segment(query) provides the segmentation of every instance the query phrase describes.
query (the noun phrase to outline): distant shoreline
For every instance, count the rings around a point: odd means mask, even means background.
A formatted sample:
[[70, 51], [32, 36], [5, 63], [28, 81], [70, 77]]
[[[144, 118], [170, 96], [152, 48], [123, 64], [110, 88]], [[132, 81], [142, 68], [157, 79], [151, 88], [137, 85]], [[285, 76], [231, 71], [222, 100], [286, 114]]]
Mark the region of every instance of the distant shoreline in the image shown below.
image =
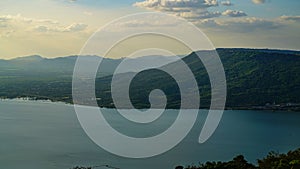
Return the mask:
[[[296, 112], [300, 112], [300, 104], [294, 104], [296, 105], [292, 107], [284, 106], [280, 106], [280, 104], [277, 105], [261, 106], [237, 107], [225, 107], [224, 111], [225, 110], [249, 110], [268, 111], [285, 111]], [[28, 97], [21, 97], [17, 98], [0, 98], [0, 101], [28, 101], [46, 103], [59, 103], [67, 105], [74, 105], [73, 103], [61, 101], [54, 101], [50, 99], [39, 99]], [[112, 109], [116, 109], [113, 107], [108, 107], [102, 106], [104, 107], [99, 107], [101, 108]], [[206, 107], [202, 107], [204, 108], [199, 108], [205, 110], [210, 110]], [[169, 110], [173, 110], [171, 109], [177, 110], [179, 109], [170, 108], [166, 108]], [[145, 109], [143, 108], [137, 108], [140, 109]]]
[[49, 99], [40, 99], [24, 98], [0, 98], [0, 101], [15, 101], [26, 102], [26, 101], [30, 102], [34, 102], [47, 103], [57, 103], [67, 105], [74, 105], [72, 104], [67, 102], [59, 101], [53, 101]]

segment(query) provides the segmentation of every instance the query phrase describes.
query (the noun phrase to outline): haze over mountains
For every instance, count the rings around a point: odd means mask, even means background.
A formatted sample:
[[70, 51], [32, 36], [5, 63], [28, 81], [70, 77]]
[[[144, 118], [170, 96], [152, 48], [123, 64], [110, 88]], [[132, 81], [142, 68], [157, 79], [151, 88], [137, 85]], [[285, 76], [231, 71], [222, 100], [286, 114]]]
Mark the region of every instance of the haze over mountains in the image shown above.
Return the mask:
[[[300, 103], [300, 51], [256, 49], [227, 49], [217, 49], [224, 66], [227, 80], [228, 94], [226, 108], [262, 106], [267, 104], [280, 103], [284, 104], [291, 103]], [[49, 99], [55, 101], [59, 101], [72, 102], [71, 84], [74, 65], [78, 56], [73, 56], [50, 59], [46, 59], [39, 56], [31, 56], [29, 57], [20, 58], [9, 60], [0, 60], [0, 97], [5, 98], [28, 97], [34, 97], [38, 99]], [[178, 87], [168, 75], [155, 69], [140, 72], [135, 78], [130, 87], [131, 100], [134, 106], [140, 108], [145, 108], [149, 107], [148, 95], [151, 90], [158, 88], [162, 89], [166, 93], [168, 100], [167, 108], [180, 108], [180, 95], [178, 91]], [[96, 83], [96, 94], [99, 99], [98, 106], [105, 107], [113, 107], [110, 91], [111, 75], [123, 59], [103, 59]], [[199, 58], [193, 53], [181, 59], [187, 64], [194, 74], [198, 83], [200, 89], [201, 101], [201, 107], [208, 107], [210, 104], [210, 85], [208, 75]], [[145, 57], [150, 61], [156, 57], [170, 63], [175, 62], [166, 66], [175, 68], [176, 62], [173, 57], [153, 56], [151, 57]], [[132, 64], [145, 64], [145, 58], [132, 59]], [[201, 51], [198, 52], [201, 57]]]
[[[50, 59], [37, 55], [29, 56], [21, 57], [9, 60], [0, 60], [0, 76], [19, 76], [33, 78], [32, 74], [33, 75], [47, 75], [47, 78], [54, 77], [61, 77], [72, 76], [75, 63], [78, 56], [71, 56], [61, 57]], [[163, 63], [168, 63], [173, 62], [178, 59], [174, 57], [164, 56], [144, 56], [146, 57], [132, 58], [126, 58], [128, 65], [126, 69], [128, 72], [133, 71], [133, 72], [138, 70], [130, 65], [138, 65], [141, 67], [149, 65], [149, 63], [154, 62], [157, 60], [161, 60], [161, 64], [156, 62], [156, 65], [163, 66], [162, 62]], [[102, 58], [102, 64], [98, 67], [100, 67], [98, 77], [114, 74], [115, 68], [125, 59], [124, 58], [118, 59]], [[81, 56], [91, 60], [98, 60], [100, 56]]]

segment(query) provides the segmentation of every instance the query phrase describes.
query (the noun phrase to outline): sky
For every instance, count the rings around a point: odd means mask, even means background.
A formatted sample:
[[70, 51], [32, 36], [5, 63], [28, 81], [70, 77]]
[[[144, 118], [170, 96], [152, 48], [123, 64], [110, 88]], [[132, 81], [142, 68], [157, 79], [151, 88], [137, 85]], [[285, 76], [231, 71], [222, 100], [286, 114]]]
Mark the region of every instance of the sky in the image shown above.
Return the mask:
[[208, 37], [216, 48], [225, 47], [264, 48], [300, 50], [300, 0], [192, 0], [0, 0], [0, 59], [8, 59], [18, 57], [38, 54], [44, 57], [57, 57], [78, 54], [85, 43], [94, 32], [104, 25], [115, 19], [127, 15], [141, 12], [154, 11], [163, 12], [186, 19], [201, 29]]

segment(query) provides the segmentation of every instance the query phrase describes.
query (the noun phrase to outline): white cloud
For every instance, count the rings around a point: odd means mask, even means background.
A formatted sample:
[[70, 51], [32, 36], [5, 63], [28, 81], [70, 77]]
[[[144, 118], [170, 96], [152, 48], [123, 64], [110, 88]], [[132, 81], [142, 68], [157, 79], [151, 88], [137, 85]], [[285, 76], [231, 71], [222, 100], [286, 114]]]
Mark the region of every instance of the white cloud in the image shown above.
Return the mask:
[[80, 23], [74, 23], [66, 27], [56, 27], [41, 25], [40, 25], [37, 26], [33, 29], [39, 32], [77, 32], [82, 31], [86, 29], [88, 25]]
[[[208, 10], [212, 8], [219, 5], [217, 0], [143, 0], [145, 1], [135, 3], [134, 6], [157, 11], [166, 11], [174, 15], [185, 18], [194, 23], [198, 25], [202, 28], [213, 30], [226, 30], [230, 32], [251, 32], [259, 30], [265, 30], [276, 29], [287, 24], [277, 19], [265, 19], [254, 17], [246, 17], [247, 15], [244, 11], [238, 10], [227, 10], [223, 12]], [[225, 6], [231, 6], [233, 5], [230, 0], [221, 0], [219, 3]], [[281, 20], [298, 20], [298, 17], [282, 17]], [[265, 3], [267, 0], [252, 0], [253, 3], [258, 4]], [[219, 16], [228, 16], [222, 18]]]
[[151, 29], [169, 28], [171, 29], [181, 24], [177, 21], [179, 20], [170, 20], [169, 18], [150, 15], [151, 16], [143, 16], [143, 18], [133, 19], [111, 23], [110, 26], [103, 28], [102, 31], [111, 32], [118, 32], [134, 30], [135, 31], [139, 29], [142, 31], [149, 31], [149, 27]]
[[66, 26], [65, 26], [57, 21], [49, 19], [39, 19], [24, 17], [20, 15], [0, 15], [0, 27], [2, 32], [5, 32], [10, 31], [9, 35], [12, 35], [12, 33], [17, 34], [23, 34], [27, 32], [34, 33], [56, 32], [75, 32], [84, 31], [87, 27], [87, 25], [82, 23], [74, 23], [70, 25]]
[[251, 31], [259, 29], [272, 29], [277, 28], [282, 25], [281, 24], [277, 22], [272, 20], [268, 20], [254, 17], [248, 17], [250, 18], [240, 19], [233, 20], [226, 22], [221, 22], [218, 24], [229, 25], [232, 27], [238, 27], [243, 29], [246, 31]]
[[280, 19], [284, 21], [295, 21], [299, 22], [300, 20], [300, 16], [288, 16], [284, 15], [279, 18]]
[[208, 11], [208, 8], [218, 6], [218, 1], [216, 0], [144, 0], [146, 1], [138, 2], [134, 3], [133, 6], [158, 11], [163, 11], [168, 12], [174, 15], [178, 16], [192, 20], [199, 19], [203, 19], [217, 17], [221, 16], [221, 13], [217, 11], [212, 12]]
[[194, 24], [199, 25], [202, 29], [203, 27], [204, 26], [209, 28], [209, 29], [211, 28], [215, 28], [219, 27], [218, 23], [213, 19], [202, 19], [204, 20], [199, 20], [194, 22]]
[[81, 23], [73, 23], [73, 24], [67, 27], [65, 27], [67, 28], [63, 31], [72, 32], [82, 31], [86, 29], [88, 25]]
[[221, 14], [225, 16], [236, 17], [240, 17], [247, 16], [247, 14], [246, 13], [242, 11], [232, 10], [227, 10], [225, 11]]
[[241, 33], [248, 32], [254, 32], [260, 30], [267, 30], [276, 29], [280, 27], [284, 26], [284, 24], [275, 19], [276, 20], [270, 20], [253, 17], [248, 17], [246, 18], [234, 18], [219, 20], [214, 20], [212, 19], [208, 20], [200, 21], [195, 24], [197, 24], [201, 27], [206, 26], [204, 27], [208, 27], [211, 29], [222, 30], [226, 30], [232, 32], [243, 32]]
[[266, 0], [252, 0], [253, 3], [258, 4], [262, 4], [266, 2]]
[[173, 9], [171, 8], [207, 8], [213, 6], [218, 6], [218, 1], [216, 0], [144, 0], [146, 1], [138, 2], [134, 3], [134, 6], [138, 7], [151, 9], [158, 10], [164, 10], [168, 11]]
[[40, 25], [41, 26], [36, 26], [34, 29], [39, 32], [46, 32], [50, 31], [50, 28], [46, 26]]
[[19, 14], [17, 15], [0, 15], [0, 23], [1, 21], [4, 22], [17, 22], [22, 23], [20, 22], [27, 23], [34, 23], [32, 22], [39, 23], [56, 24], [58, 24], [58, 22], [54, 20], [48, 19], [36, 19], [32, 18], [24, 17]]
[[213, 12], [205, 11], [192, 11], [188, 12], [181, 12], [176, 15], [184, 18], [194, 20], [199, 19], [205, 19], [218, 17], [222, 15], [221, 12], [217, 11]]
[[232, 6], [234, 5], [230, 2], [232, 1], [221, 1], [221, 4], [225, 6]]

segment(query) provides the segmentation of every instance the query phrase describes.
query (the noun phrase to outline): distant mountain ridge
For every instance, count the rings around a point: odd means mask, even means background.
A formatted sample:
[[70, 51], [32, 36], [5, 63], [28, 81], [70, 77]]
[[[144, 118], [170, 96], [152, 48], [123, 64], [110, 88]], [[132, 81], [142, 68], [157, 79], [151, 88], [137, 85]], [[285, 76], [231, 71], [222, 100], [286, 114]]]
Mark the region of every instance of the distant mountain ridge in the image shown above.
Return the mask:
[[[30, 76], [36, 74], [44, 74], [50, 77], [68, 76], [72, 76], [73, 72], [74, 66], [78, 57], [77, 55], [68, 56], [64, 57], [50, 58], [44, 58], [38, 55], [34, 55], [30, 56], [20, 57], [8, 60], [0, 60], [0, 76], [5, 74], [1, 74], [1, 72], [11, 75], [16, 75], [25, 77]], [[170, 62], [174, 61], [173, 57], [165, 56], [144, 56], [146, 57], [134, 58], [127, 58], [129, 64], [127, 70], [130, 71], [138, 71], [131, 68], [130, 65], [135, 64], [133, 65], [147, 66], [147, 63], [159, 59], [165, 62]], [[103, 76], [110, 75], [114, 72], [116, 67], [124, 60], [124, 58], [116, 59], [106, 58], [102, 58], [102, 63], [101, 63], [98, 76]], [[94, 56], [79, 56], [82, 57], [87, 57], [92, 60], [94, 59], [96, 60], [101, 56], [92, 55]]]
[[[241, 108], [243, 109], [276, 104], [286, 104], [293, 103], [290, 105], [300, 104], [300, 55], [299, 51], [257, 49], [222, 48], [217, 50], [224, 66], [227, 80], [228, 95], [226, 104], [227, 108]], [[27, 97], [34, 97], [38, 99], [49, 99], [55, 101], [63, 101], [72, 103], [72, 92], [71, 88], [73, 68], [76, 60], [76, 56], [51, 59], [33, 59], [35, 63], [22, 65], [20, 69], [17, 64], [12, 64], [7, 61], [0, 60], [0, 97], [4, 98]], [[130, 94], [133, 105], [139, 108], [147, 108], [149, 105], [148, 97], [151, 90], [155, 88], [159, 88], [165, 91], [168, 96], [168, 108], [179, 108], [180, 104], [180, 96], [175, 83], [169, 76], [156, 70], [143, 71], [137, 75], [131, 85]], [[96, 81], [96, 94], [99, 99], [98, 104], [103, 107], [114, 107], [111, 97], [110, 88], [111, 76], [110, 76], [121, 60], [108, 59], [103, 61], [103, 65], [101, 67], [103, 74], [99, 75]], [[209, 79], [205, 69], [200, 60], [194, 53], [182, 58], [195, 75], [200, 91], [202, 107], [209, 107], [210, 103], [210, 88]], [[167, 65], [175, 69], [176, 61]], [[42, 63], [40, 67], [37, 62]], [[202, 51], [197, 51], [201, 55]]]
[[219, 49], [215, 49], [219, 51], [224, 50], [233, 50], [240, 51], [251, 52], [255, 51], [257, 52], [272, 53], [289, 54], [293, 54], [300, 55], [300, 51], [299, 50], [295, 50], [279, 49], [272, 49], [264, 48], [266, 49], [261, 48], [257, 49], [258, 48], [217, 48]]

